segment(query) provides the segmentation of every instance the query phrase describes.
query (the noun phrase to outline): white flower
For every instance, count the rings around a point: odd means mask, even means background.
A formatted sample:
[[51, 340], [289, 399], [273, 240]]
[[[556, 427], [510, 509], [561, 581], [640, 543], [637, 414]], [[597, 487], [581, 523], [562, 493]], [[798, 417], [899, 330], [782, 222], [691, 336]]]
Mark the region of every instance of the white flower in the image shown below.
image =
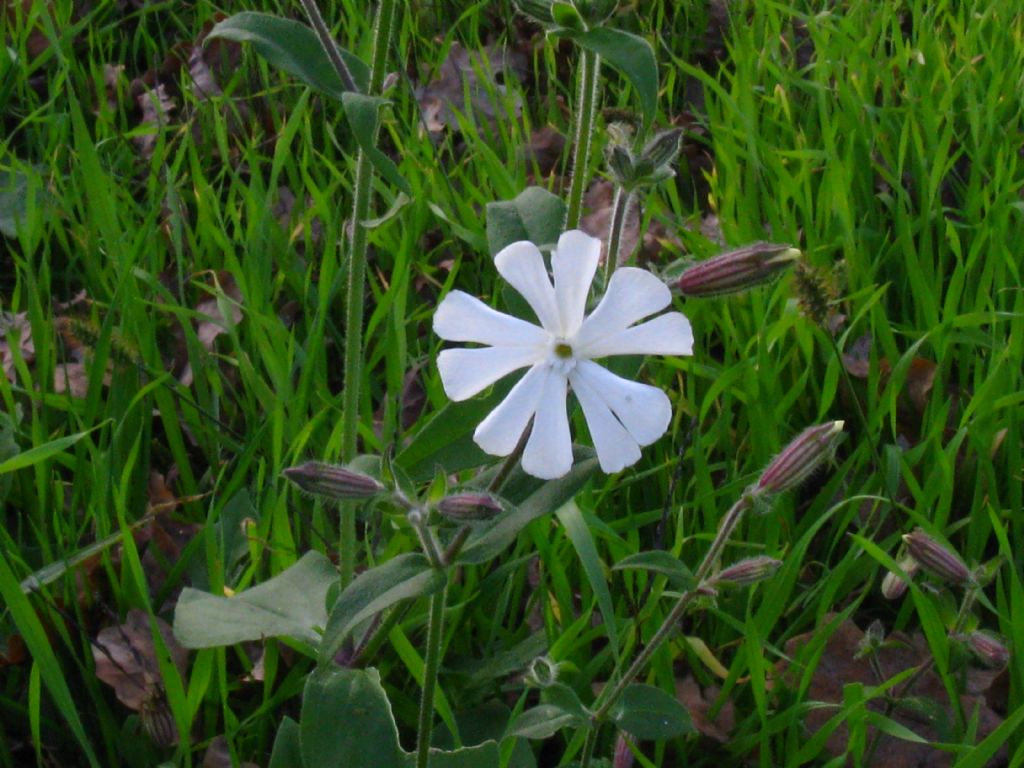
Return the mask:
[[474, 440], [485, 452], [499, 456], [510, 455], [533, 417], [533, 426], [522, 457], [523, 470], [542, 479], [560, 478], [571, 469], [573, 457], [566, 403], [569, 384], [581, 405], [603, 470], [611, 474], [638, 461], [641, 447], [655, 441], [666, 431], [672, 417], [668, 396], [656, 387], [623, 379], [592, 361], [596, 358], [627, 354], [689, 355], [692, 351], [692, 332], [686, 317], [674, 311], [637, 325], [633, 324], [671, 304], [671, 290], [658, 278], [641, 268], [616, 269], [599, 304], [585, 319], [586, 298], [599, 261], [600, 241], [576, 230], [563, 233], [552, 256], [553, 286], [538, 247], [527, 241], [512, 243], [495, 256], [495, 263], [500, 275], [526, 299], [540, 322], [539, 326], [497, 311], [462, 291], [452, 291], [443, 299], [434, 316], [434, 331], [444, 340], [479, 343], [486, 347], [447, 349], [439, 354], [438, 365], [444, 389], [452, 401], [466, 400], [515, 370], [529, 366], [528, 372], [475, 430]]

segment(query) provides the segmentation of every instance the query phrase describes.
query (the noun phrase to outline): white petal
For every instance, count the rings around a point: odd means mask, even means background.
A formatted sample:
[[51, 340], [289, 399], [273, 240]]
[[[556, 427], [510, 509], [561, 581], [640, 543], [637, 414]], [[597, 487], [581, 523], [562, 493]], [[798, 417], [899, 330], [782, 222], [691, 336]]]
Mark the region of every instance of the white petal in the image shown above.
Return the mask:
[[540, 251], [534, 244], [526, 241], [511, 243], [495, 256], [495, 264], [502, 277], [520, 293], [531, 306], [542, 326], [547, 330], [557, 335], [561, 335], [560, 320], [555, 300], [555, 294]]
[[601, 244], [599, 240], [590, 236], [579, 230], [571, 230], [561, 235], [552, 258], [552, 265], [556, 303], [561, 321], [563, 336], [570, 337], [576, 333], [582, 323], [588, 294], [600, 258]]
[[665, 393], [659, 388], [621, 378], [597, 364], [587, 360], [579, 360], [574, 370], [574, 380], [582, 379], [585, 385], [589, 385], [606, 404], [638, 444], [642, 446], [652, 443], [664, 434], [671, 420], [671, 405]]
[[518, 369], [535, 363], [544, 356], [544, 352], [530, 347], [489, 347], [477, 349], [451, 349], [442, 351], [438, 357], [437, 363], [443, 386], [448, 397], [455, 401], [468, 399], [506, 375]]
[[586, 377], [579, 377], [574, 370], [569, 377], [570, 382], [583, 410], [602, 470], [607, 473], [613, 473], [633, 464], [641, 457], [641, 451], [636, 441], [616, 418], [607, 405], [587, 381]]
[[506, 397], [477, 427], [474, 433], [474, 441], [487, 453], [499, 456], [506, 456], [513, 451], [536, 410], [542, 394], [545, 380], [551, 371], [550, 366], [535, 366], [515, 385]]
[[585, 319], [575, 340], [577, 346], [582, 345], [586, 346], [596, 340], [626, 328], [636, 322], [663, 309], [671, 303], [671, 291], [661, 280], [646, 270], [622, 266], [614, 272], [604, 295], [592, 314]]
[[574, 347], [576, 354], [588, 358], [598, 358], [612, 355], [635, 354], [666, 355], [692, 355], [693, 340], [692, 329], [687, 319], [679, 312], [668, 313], [636, 326], [616, 331], [592, 340], [587, 344], [577, 343]]
[[465, 292], [454, 290], [447, 295], [436, 310], [433, 321], [434, 332], [441, 338], [449, 341], [472, 342], [497, 346], [546, 346], [549, 335], [541, 328], [518, 318], [497, 311]]
[[572, 445], [566, 408], [567, 378], [549, 367], [550, 372], [544, 383], [543, 390], [534, 419], [533, 427], [522, 457], [522, 467], [525, 472], [542, 479], [553, 479], [564, 476], [571, 468], [573, 463]]

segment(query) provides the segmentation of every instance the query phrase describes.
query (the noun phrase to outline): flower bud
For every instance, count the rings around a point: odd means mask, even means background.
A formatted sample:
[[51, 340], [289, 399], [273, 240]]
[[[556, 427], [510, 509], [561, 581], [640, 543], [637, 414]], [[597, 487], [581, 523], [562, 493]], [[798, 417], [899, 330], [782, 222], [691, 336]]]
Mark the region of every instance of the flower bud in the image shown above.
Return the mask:
[[916, 562], [927, 572], [941, 579], [960, 586], [966, 586], [974, 582], [972, 574], [958, 554], [952, 551], [929, 536], [918, 527], [913, 533], [902, 536], [909, 552]]
[[614, 750], [612, 764], [612, 768], [631, 768], [634, 764], [634, 756], [631, 747], [631, 738], [623, 731], [619, 731], [617, 735]]
[[998, 639], [988, 632], [975, 631], [962, 638], [969, 649], [985, 664], [994, 668], [1001, 668], [1007, 666], [1010, 656], [1009, 649]]
[[552, 0], [515, 0], [514, 4], [519, 11], [533, 20], [543, 25], [549, 25], [553, 23], [553, 18], [551, 8], [552, 4]]
[[607, 145], [605, 153], [608, 166], [616, 184], [621, 187], [629, 188], [635, 181], [635, 172], [632, 155], [626, 146], [618, 143], [612, 143]]
[[844, 421], [833, 421], [807, 428], [784, 448], [769, 464], [760, 476], [755, 489], [755, 493], [780, 493], [796, 487], [809, 477], [818, 467], [832, 456], [842, 434]]
[[445, 497], [437, 505], [437, 510], [444, 516], [459, 523], [487, 521], [494, 518], [503, 511], [502, 504], [491, 495], [480, 493], [464, 493]]
[[870, 625], [857, 645], [857, 650], [854, 656], [855, 660], [877, 653], [885, 641], [885, 632], [884, 627], [881, 621], [876, 619]]
[[549, 687], [557, 682], [559, 674], [559, 669], [558, 664], [547, 656], [538, 656], [530, 664], [524, 677], [524, 680], [527, 686], [539, 688], [543, 689]]
[[342, 466], [311, 461], [283, 470], [282, 474], [302, 490], [308, 493], [334, 500], [354, 500], [371, 498], [385, 490], [385, 486], [375, 479], [367, 475], [352, 471]]
[[[908, 586], [908, 582], [900, 575], [893, 571], [889, 571], [883, 579], [881, 587], [881, 591], [884, 598], [888, 600], [895, 600], [899, 599], [906, 593]], [[919, 569], [918, 562], [911, 557], [907, 557], [900, 561], [900, 568], [906, 573], [908, 577], [912, 577]]]
[[673, 164], [680, 150], [683, 131], [678, 128], [673, 128], [657, 134], [645, 147], [642, 153], [642, 157], [649, 162], [655, 170]]
[[678, 286], [683, 295], [700, 298], [715, 296], [743, 291], [774, 280], [801, 255], [799, 250], [788, 245], [775, 244], [759, 242], [718, 255], [687, 269], [679, 279]]
[[768, 556], [757, 556], [736, 562], [722, 570], [713, 580], [713, 586], [746, 586], [770, 578], [782, 566], [782, 561]]

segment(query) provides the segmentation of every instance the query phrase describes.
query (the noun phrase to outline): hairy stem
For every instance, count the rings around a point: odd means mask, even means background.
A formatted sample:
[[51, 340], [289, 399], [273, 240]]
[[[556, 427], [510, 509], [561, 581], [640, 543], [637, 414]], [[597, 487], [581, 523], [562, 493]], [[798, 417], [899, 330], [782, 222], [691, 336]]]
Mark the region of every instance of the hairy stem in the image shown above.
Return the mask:
[[350, 71], [345, 63], [321, 14], [315, 0], [299, 0], [315, 32], [324, 51], [342, 82], [345, 91], [359, 91]]
[[619, 252], [621, 248], [622, 236], [628, 211], [632, 201], [632, 193], [617, 185], [615, 190], [612, 215], [609, 232], [605, 266], [605, 283], [606, 289], [613, 273], [619, 264]]
[[597, 90], [600, 66], [600, 57], [592, 51], [584, 50], [581, 59], [579, 74], [579, 90], [577, 104], [576, 127], [574, 137], [572, 175], [570, 185], [565, 230], [578, 228], [581, 214], [583, 193], [587, 182], [597, 104]]
[[744, 494], [730, 509], [722, 520], [715, 538], [694, 576], [694, 587], [683, 593], [654, 635], [625, 672], [618, 676], [617, 682], [604, 688], [596, 700], [593, 721], [594, 726], [588, 733], [584, 746], [581, 768], [588, 768], [600, 727], [621, 694], [641, 673], [654, 654], [670, 636], [696, 596], [702, 583], [711, 573], [737, 524], [751, 504], [750, 498]]
[[443, 623], [447, 589], [445, 586], [431, 597], [428, 625], [428, 632], [423, 683], [419, 714], [417, 740], [417, 768], [429, 768], [430, 758], [429, 752], [432, 732], [434, 713], [434, 696], [440, 663]]
[[[355, 459], [358, 443], [359, 409], [363, 358], [363, 323], [365, 280], [367, 253], [367, 232], [361, 223], [368, 218], [371, 198], [372, 165], [368, 154], [360, 149], [357, 155], [352, 219], [349, 223], [348, 280], [346, 295], [346, 323], [344, 365], [342, 459], [346, 463]], [[385, 74], [386, 57], [395, 21], [396, 0], [380, 0], [374, 29], [369, 91], [372, 95], [380, 90]], [[356, 540], [355, 522], [356, 508], [354, 503], [344, 503], [341, 508], [340, 521], [339, 563], [342, 589], [353, 580], [355, 570]]]

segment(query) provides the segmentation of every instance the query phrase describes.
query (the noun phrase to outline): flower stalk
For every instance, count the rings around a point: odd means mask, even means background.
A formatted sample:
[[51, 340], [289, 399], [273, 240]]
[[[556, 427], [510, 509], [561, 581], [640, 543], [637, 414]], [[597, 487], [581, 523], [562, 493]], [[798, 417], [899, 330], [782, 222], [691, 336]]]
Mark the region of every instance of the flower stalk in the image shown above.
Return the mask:
[[421, 768], [429, 768], [430, 760], [430, 746], [434, 715], [434, 698], [440, 664], [444, 613], [446, 605], [447, 586], [432, 595], [429, 610], [427, 643], [424, 665], [424, 675], [418, 722], [416, 767]]
[[597, 106], [597, 88], [599, 80], [600, 60], [599, 55], [584, 48], [580, 62], [576, 123], [574, 136], [573, 161], [565, 228], [569, 230], [577, 228], [581, 215], [583, 194], [588, 176]]
[[[360, 148], [357, 155], [352, 216], [348, 229], [348, 282], [346, 291], [342, 449], [342, 461], [351, 462], [357, 453], [360, 396], [363, 362], [363, 321], [365, 282], [368, 243], [367, 230], [361, 223], [369, 218], [373, 169], [369, 155]], [[369, 89], [370, 95], [380, 91], [385, 75], [387, 51], [390, 45], [396, 14], [396, 0], [380, 0], [374, 27]], [[342, 589], [352, 581], [355, 571], [356, 539], [355, 523], [356, 511], [353, 504], [343, 504], [340, 517], [339, 566]]]
[[622, 235], [630, 205], [632, 204], [633, 193], [617, 185], [615, 189], [612, 214], [608, 239], [605, 268], [605, 285], [607, 286], [614, 271], [619, 266]]

